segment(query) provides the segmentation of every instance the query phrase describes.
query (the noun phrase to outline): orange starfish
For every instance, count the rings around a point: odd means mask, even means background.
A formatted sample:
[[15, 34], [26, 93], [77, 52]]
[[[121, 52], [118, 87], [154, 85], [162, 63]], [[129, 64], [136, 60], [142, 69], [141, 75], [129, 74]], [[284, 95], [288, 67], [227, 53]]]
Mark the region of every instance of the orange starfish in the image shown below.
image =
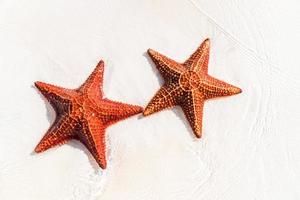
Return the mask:
[[142, 107], [112, 101], [103, 97], [102, 87], [103, 83], [104, 61], [100, 61], [93, 72], [82, 86], [77, 89], [67, 89], [40, 82], [36, 82], [35, 85], [52, 105], [56, 112], [56, 118], [54, 123], [36, 147], [35, 152], [39, 153], [57, 145], [63, 144], [71, 139], [76, 139], [81, 141], [91, 153], [101, 168], [105, 169], [107, 165], [106, 163], [105, 140], [105, 128], [116, 122], [136, 114], [142, 112]]
[[194, 53], [190, 57], [188, 60], [181, 64], [151, 49], [147, 51], [165, 81], [164, 85], [161, 88], [155, 95], [145, 109], [142, 115], [146, 116], [162, 110], [166, 108], [170, 108], [174, 106], [179, 105], [182, 109], [193, 130], [196, 137], [200, 138], [202, 134], [202, 122], [204, 101], [212, 98], [237, 94], [242, 92], [241, 89], [212, 77], [208, 73], [208, 67], [210, 43], [207, 38]]

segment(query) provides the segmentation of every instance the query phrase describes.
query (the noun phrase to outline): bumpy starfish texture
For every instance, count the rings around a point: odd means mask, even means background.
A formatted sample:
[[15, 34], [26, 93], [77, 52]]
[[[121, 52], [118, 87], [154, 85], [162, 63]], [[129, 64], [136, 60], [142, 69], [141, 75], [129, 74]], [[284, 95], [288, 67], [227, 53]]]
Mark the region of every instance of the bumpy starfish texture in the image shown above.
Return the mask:
[[148, 53], [164, 79], [165, 83], [155, 95], [144, 110], [143, 115], [146, 116], [162, 110], [168, 108], [178, 105], [181, 107], [194, 132], [195, 136], [199, 138], [202, 136], [202, 128], [203, 108], [205, 100], [218, 97], [234, 95], [243, 92], [240, 88], [234, 86], [212, 77], [208, 73], [208, 67], [210, 43], [209, 39], [206, 39], [194, 53], [190, 57], [190, 58], [183, 63], [179, 63], [151, 49], [148, 50]]
[[104, 62], [100, 61], [95, 69], [83, 85], [76, 89], [67, 89], [60, 87], [40, 82], [36, 82], [35, 85], [51, 104], [56, 113], [56, 119], [45, 135], [36, 147], [35, 152], [40, 153], [52, 147], [66, 143], [69, 139], [76, 139], [82, 142], [91, 153], [94, 158], [101, 168], [105, 169], [107, 165], [106, 161], [105, 140], [105, 128], [116, 122], [136, 114], [142, 112], [142, 108], [138, 106], [117, 102], [104, 98], [102, 88], [103, 82]]

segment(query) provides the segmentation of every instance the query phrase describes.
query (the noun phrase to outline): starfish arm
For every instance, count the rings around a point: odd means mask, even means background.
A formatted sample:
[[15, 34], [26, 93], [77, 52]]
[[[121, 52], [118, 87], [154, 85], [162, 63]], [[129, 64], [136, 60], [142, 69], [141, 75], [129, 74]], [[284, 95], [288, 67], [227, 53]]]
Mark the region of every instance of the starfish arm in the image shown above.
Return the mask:
[[203, 96], [199, 91], [196, 90], [192, 91], [186, 92], [185, 97], [180, 104], [181, 107], [187, 119], [191, 126], [194, 133], [197, 138], [201, 138], [202, 134], [202, 124], [203, 112], [204, 100]]
[[149, 115], [167, 108], [170, 108], [176, 105], [177, 105], [177, 98], [181, 95], [182, 91], [178, 85], [174, 83], [169, 83], [171, 84], [166, 84], [161, 87], [160, 89], [154, 96], [148, 104], [145, 109], [143, 113], [144, 116], [148, 116]]
[[198, 49], [191, 55], [189, 59], [185, 61], [183, 65], [190, 69], [191, 70], [196, 72], [200, 72], [200, 71], [206, 74], [208, 73], [209, 52], [210, 48], [210, 43], [209, 39], [205, 39], [207, 40], [204, 40]]
[[128, 104], [110, 100], [108, 99], [103, 99], [102, 101], [101, 108], [98, 110], [100, 111], [99, 116], [104, 120], [102, 120], [105, 125], [108, 126], [117, 122], [121, 120], [125, 119], [142, 112], [143, 110], [143, 108], [139, 106], [135, 105]]
[[36, 147], [34, 152], [39, 153], [45, 151], [50, 148], [55, 146], [64, 144], [65, 143], [69, 140], [74, 138], [75, 136], [75, 131], [76, 127], [71, 126], [70, 124], [74, 124], [75, 120], [71, 118], [67, 117], [63, 117], [61, 118], [56, 120], [44, 136]]
[[88, 120], [82, 123], [82, 130], [78, 135], [79, 140], [83, 143], [90, 152], [98, 164], [102, 169], [105, 169], [107, 165], [106, 156], [105, 131], [105, 127], [100, 119], [95, 116], [91, 116]]
[[78, 90], [84, 93], [94, 94], [96, 99], [97, 98], [100, 99], [103, 95], [103, 89], [102, 89], [104, 70], [104, 63], [101, 59], [92, 73], [87, 79], [84, 84], [82, 84]]
[[184, 67], [175, 61], [149, 48], [148, 53], [162, 76], [166, 82], [167, 81], [178, 80], [180, 76], [180, 74], [186, 70]]
[[41, 82], [35, 82], [35, 85], [39, 90], [42, 94], [49, 102], [53, 107], [58, 115], [63, 113], [66, 112], [70, 111], [71, 107], [71, 103], [70, 103], [73, 96], [74, 96], [77, 94], [75, 90], [67, 89], [53, 85]]
[[242, 92], [242, 90], [241, 89], [237, 87], [220, 80], [219, 80], [208, 75], [206, 76], [205, 76], [203, 80], [201, 89], [199, 90], [203, 90], [205, 99], [209, 99], [218, 97], [229, 96], [237, 94]]

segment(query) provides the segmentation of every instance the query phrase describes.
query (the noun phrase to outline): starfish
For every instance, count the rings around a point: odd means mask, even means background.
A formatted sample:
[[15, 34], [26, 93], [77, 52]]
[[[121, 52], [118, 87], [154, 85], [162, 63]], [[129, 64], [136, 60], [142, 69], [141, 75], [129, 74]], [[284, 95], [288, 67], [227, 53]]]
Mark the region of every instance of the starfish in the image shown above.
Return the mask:
[[113, 101], [103, 97], [102, 84], [103, 86], [104, 62], [100, 61], [93, 72], [84, 83], [77, 89], [68, 89], [40, 82], [35, 82], [35, 85], [46, 98], [55, 110], [56, 114], [56, 119], [45, 135], [36, 147], [35, 152], [39, 153], [57, 145], [63, 144], [72, 139], [76, 139], [82, 142], [90, 152], [100, 167], [105, 169], [107, 165], [106, 161], [105, 138], [105, 130], [108, 126], [121, 120], [142, 112], [142, 107]]
[[194, 133], [197, 138], [201, 138], [202, 134], [202, 128], [203, 108], [205, 100], [218, 97], [234, 95], [243, 92], [240, 88], [234, 86], [212, 77], [213, 76], [208, 75], [208, 67], [210, 43], [209, 39], [206, 39], [194, 53], [190, 57], [190, 58], [183, 63], [179, 63], [151, 49], [148, 50], [148, 53], [164, 79], [165, 83], [155, 95], [144, 110], [143, 115], [146, 116], [162, 110], [168, 108], [178, 105], [181, 107], [187, 119], [191, 126]]

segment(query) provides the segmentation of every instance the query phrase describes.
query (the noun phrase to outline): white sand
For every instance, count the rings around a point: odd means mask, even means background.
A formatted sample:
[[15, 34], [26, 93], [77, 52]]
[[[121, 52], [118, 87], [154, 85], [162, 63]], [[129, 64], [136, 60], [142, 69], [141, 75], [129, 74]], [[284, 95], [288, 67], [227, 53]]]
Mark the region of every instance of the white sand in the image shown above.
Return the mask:
[[[295, 200], [300, 198], [300, 75], [299, 48], [300, 44], [299, 1], [261, 0], [242, 1], [228, 0], [125, 0], [30, 0], [1, 0], [0, 6], [0, 200], [7, 200], [159, 200]], [[180, 109], [176, 108], [146, 118], [136, 116], [112, 126], [107, 131], [108, 159], [108, 169], [102, 172], [83, 145], [75, 141], [38, 155], [31, 153], [54, 119], [54, 113], [32, 85], [37, 80], [75, 89], [86, 79], [100, 59], [104, 59], [106, 65], [104, 90], [107, 98], [145, 106], [163, 81], [145, 53], [148, 48], [152, 48], [178, 61], [184, 61], [206, 37], [211, 38], [211, 48], [209, 74], [242, 88], [244, 93], [235, 96], [206, 102], [204, 112], [204, 134], [201, 140], [195, 139]]]

